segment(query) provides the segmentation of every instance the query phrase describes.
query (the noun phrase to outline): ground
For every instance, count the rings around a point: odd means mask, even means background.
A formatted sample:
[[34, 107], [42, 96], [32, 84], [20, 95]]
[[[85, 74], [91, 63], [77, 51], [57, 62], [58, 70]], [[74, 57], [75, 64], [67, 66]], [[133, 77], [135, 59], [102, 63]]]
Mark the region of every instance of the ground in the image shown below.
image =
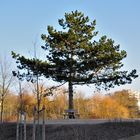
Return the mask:
[[[47, 124], [46, 127], [46, 140], [117, 140], [121, 138], [132, 136], [138, 134], [140, 134], [140, 121], [136, 121], [134, 122], [111, 122], [92, 124], [94, 123], [88, 124], [85, 123], [81, 124], [77, 123], [78, 124], [71, 123], [73, 124], [60, 124], [59, 123], [53, 124]], [[0, 140], [15, 140], [16, 138], [16, 123], [5, 123], [0, 125]], [[27, 140], [31, 140], [32, 138], [32, 126], [33, 125], [29, 124], [27, 126]], [[41, 140], [41, 135], [40, 133], [40, 138], [37, 140]], [[40, 124], [40, 132], [42, 127]]]

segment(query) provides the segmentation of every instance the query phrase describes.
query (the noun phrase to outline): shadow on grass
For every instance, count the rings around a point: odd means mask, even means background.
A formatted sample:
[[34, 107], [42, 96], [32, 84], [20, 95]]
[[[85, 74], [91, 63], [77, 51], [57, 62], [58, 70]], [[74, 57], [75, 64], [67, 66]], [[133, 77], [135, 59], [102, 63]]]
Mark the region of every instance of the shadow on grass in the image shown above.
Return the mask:
[[[137, 122], [111, 122], [100, 124], [77, 124], [65, 125], [54, 125], [56, 124], [50, 125], [46, 125], [46, 140], [117, 140], [121, 138], [126, 137], [132, 136], [138, 134], [140, 134], [140, 121], [135, 121]], [[15, 140], [16, 138], [16, 123], [2, 123], [4, 124], [0, 124], [0, 140]], [[31, 140], [32, 138], [32, 125], [27, 125], [27, 140]], [[41, 132], [41, 125], [37, 127], [39, 128], [40, 126], [40, 134]], [[41, 140], [41, 137], [37, 139], [40, 140]]]

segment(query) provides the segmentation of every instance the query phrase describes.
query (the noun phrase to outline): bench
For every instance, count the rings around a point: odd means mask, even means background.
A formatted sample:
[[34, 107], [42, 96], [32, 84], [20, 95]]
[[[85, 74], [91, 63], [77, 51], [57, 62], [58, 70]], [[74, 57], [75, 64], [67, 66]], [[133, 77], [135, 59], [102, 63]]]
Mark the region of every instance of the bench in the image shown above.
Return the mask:
[[67, 118], [71, 119], [75, 119], [80, 117], [80, 116], [77, 110], [72, 109], [69, 109], [65, 110], [63, 114], [65, 120]]

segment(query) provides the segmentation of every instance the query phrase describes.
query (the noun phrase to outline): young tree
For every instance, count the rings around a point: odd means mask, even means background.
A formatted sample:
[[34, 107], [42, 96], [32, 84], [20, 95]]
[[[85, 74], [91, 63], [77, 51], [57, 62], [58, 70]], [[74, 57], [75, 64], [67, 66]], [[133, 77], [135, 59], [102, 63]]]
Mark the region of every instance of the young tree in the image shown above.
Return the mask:
[[[123, 67], [122, 60], [127, 56], [126, 51], [120, 50], [120, 46], [115, 44], [113, 40], [109, 39], [105, 36], [103, 36], [97, 41], [93, 38], [99, 33], [95, 29], [96, 21], [90, 22], [89, 18], [82, 13], [77, 11], [65, 14], [65, 18], [58, 20], [59, 24], [62, 28], [62, 30], [58, 31], [51, 26], [48, 26], [48, 35], [42, 34], [41, 38], [45, 41], [46, 45], [41, 47], [46, 51], [46, 56], [47, 60], [43, 61], [36, 59], [29, 59], [23, 56], [18, 55], [13, 52], [12, 53], [13, 58], [17, 59], [21, 64], [17, 66], [22, 69], [27, 69], [31, 72], [35, 74], [36, 70], [34, 64], [37, 63], [38, 65], [38, 73], [43, 75], [47, 78], [50, 77], [54, 80], [58, 82], [68, 82], [69, 88], [69, 110], [74, 110], [73, 99], [73, 85], [93, 84], [99, 88], [104, 87], [102, 88], [108, 89], [117, 85], [121, 85], [131, 83], [133, 78], [137, 78], [136, 71], [137, 70], [133, 70], [129, 73], [126, 71], [119, 70]], [[72, 118], [74, 117], [74, 114], [70, 114], [69, 117]]]
[[3, 114], [4, 104], [5, 98], [9, 92], [9, 89], [13, 81], [13, 76], [11, 72], [11, 64], [6, 62], [8, 62], [8, 61], [6, 57], [5, 58], [0, 60], [0, 122], [3, 122]]
[[[25, 112], [26, 112], [28, 118], [31, 119], [29, 118], [33, 117], [33, 108], [35, 105], [35, 100], [34, 95], [30, 95], [25, 89], [24, 91], [22, 91], [22, 111]], [[20, 102], [19, 105], [18, 110], [21, 110], [20, 107]]]
[[43, 103], [44, 98], [45, 100], [44, 96], [45, 96], [47, 92], [47, 88], [45, 87], [44, 83], [39, 83], [39, 77], [37, 77], [37, 79], [36, 83], [32, 83], [32, 92], [34, 93], [36, 100], [36, 107], [37, 115], [38, 125], [40, 120], [40, 115], [42, 108], [44, 104]]

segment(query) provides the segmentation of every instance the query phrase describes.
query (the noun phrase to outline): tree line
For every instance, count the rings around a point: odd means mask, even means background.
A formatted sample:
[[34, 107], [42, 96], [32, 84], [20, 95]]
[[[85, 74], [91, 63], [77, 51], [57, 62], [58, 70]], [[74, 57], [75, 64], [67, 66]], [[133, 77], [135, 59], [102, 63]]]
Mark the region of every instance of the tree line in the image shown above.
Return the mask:
[[[78, 112], [81, 118], [87, 119], [88, 118], [92, 119], [97, 118], [113, 119], [120, 118], [138, 118], [139, 116], [138, 100], [127, 90], [121, 90], [123, 91], [119, 91], [109, 94], [105, 95], [97, 93], [90, 97], [84, 97], [84, 94], [79, 92], [80, 93], [74, 93], [74, 106], [75, 108]], [[50, 97], [45, 97], [42, 101], [40, 105], [41, 106], [45, 105], [45, 118], [48, 119], [60, 119], [64, 118], [64, 110], [66, 110], [68, 106], [68, 96], [67, 92], [65, 88], [61, 88], [57, 90], [53, 93], [55, 94]], [[3, 111], [3, 117], [4, 121], [15, 121], [17, 116], [16, 117], [17, 113], [16, 110], [20, 110], [20, 105], [19, 96], [14, 93], [8, 93], [5, 99]], [[25, 113], [26, 111], [27, 120], [32, 120], [33, 118], [33, 109], [37, 102], [35, 94], [31, 93], [27, 90], [23, 90], [22, 93], [22, 104], [23, 104], [22, 108]]]

